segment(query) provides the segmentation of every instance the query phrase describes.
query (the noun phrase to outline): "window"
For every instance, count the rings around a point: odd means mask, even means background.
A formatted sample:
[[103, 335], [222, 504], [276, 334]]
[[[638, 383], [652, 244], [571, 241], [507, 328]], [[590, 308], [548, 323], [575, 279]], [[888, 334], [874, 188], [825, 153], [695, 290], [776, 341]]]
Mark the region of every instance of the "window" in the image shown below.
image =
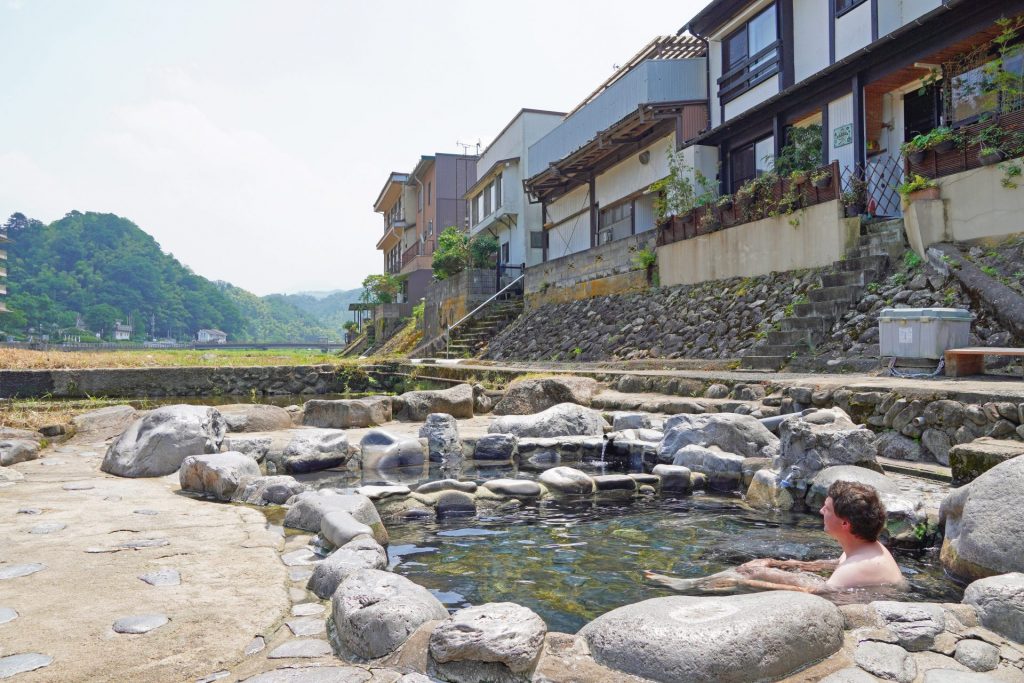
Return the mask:
[[598, 245], [627, 237], [633, 233], [633, 201], [628, 201], [601, 211], [599, 221]]
[[429, 235], [433, 235], [433, 221], [432, 219], [428, 221], [428, 230], [427, 234]]
[[427, 188], [427, 203], [428, 207], [431, 203], [432, 199], [432, 183], [428, 181]]
[[492, 212], [492, 205], [493, 183], [487, 185], [483, 193], [483, 206], [482, 217], [489, 216]]
[[776, 8], [774, 3], [722, 41], [723, 57], [723, 76], [718, 79], [720, 99], [724, 102], [737, 97], [778, 72], [780, 59]]
[[834, 0], [835, 10], [835, 15], [839, 17], [865, 2], [865, 0]]
[[732, 150], [729, 155], [731, 191], [735, 192], [746, 182], [774, 168], [774, 139], [772, 135], [755, 142]]
[[472, 198], [469, 203], [471, 210], [471, 224], [474, 226], [480, 222], [480, 202], [479, 204], [480, 195]]
[[506, 242], [501, 244], [500, 251], [500, 264], [507, 264], [510, 259], [510, 243]]
[[533, 249], [544, 249], [544, 237], [545, 235], [543, 231], [530, 231], [530, 247]]
[[494, 205], [495, 209], [501, 206], [502, 202], [502, 174], [499, 173], [496, 177], [494, 182], [495, 192], [495, 196]]

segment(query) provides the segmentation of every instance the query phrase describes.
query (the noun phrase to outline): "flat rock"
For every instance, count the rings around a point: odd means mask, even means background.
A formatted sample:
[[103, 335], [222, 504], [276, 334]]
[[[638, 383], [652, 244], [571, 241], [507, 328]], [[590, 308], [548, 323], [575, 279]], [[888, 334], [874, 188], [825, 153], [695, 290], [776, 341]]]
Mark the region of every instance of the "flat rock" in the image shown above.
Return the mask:
[[11, 622], [19, 616], [18, 612], [12, 608], [0, 607], [0, 624], [3, 624]]
[[932, 603], [911, 603], [891, 601], [878, 601], [870, 603], [884, 626], [895, 635], [900, 646], [911, 653], [929, 649], [933, 644], [936, 636], [944, 631], [945, 627], [944, 613], [941, 605]]
[[5, 565], [0, 565], [0, 580], [18, 578], [30, 575], [43, 570], [46, 566], [40, 563], [25, 563], [27, 564]]
[[969, 483], [985, 472], [1001, 463], [1024, 454], [1024, 442], [1018, 441], [994, 439], [987, 437], [982, 437], [970, 442], [953, 446], [949, 451], [949, 463], [952, 474], [952, 485], [958, 487]]
[[44, 535], [60, 531], [66, 528], [66, 524], [58, 522], [41, 523], [33, 527], [29, 531], [30, 534]]
[[129, 549], [134, 550], [148, 548], [161, 547], [169, 545], [170, 541], [166, 539], [155, 538], [157, 539], [142, 539], [127, 541], [119, 544], [115, 547], [122, 549]]
[[627, 475], [613, 474], [608, 475], [597, 475], [592, 478], [598, 492], [610, 492], [617, 491], [631, 493], [637, 491], [637, 481]]
[[309, 426], [340, 429], [363, 428], [381, 425], [392, 421], [392, 401], [390, 396], [370, 396], [352, 399], [326, 400], [317, 399], [308, 401], [303, 405], [303, 424]]
[[865, 671], [857, 667], [849, 667], [833, 673], [820, 680], [820, 683], [877, 683], [878, 679]]
[[182, 490], [189, 491], [223, 501], [230, 501], [245, 478], [255, 478], [260, 476], [259, 466], [253, 458], [242, 453], [230, 451], [205, 455], [194, 455], [186, 457], [182, 462], [179, 472], [179, 482]]
[[598, 436], [603, 435], [606, 422], [598, 411], [571, 403], [562, 403], [532, 415], [510, 415], [497, 418], [488, 428], [490, 434], [513, 434], [519, 437]]
[[18, 674], [33, 671], [47, 666], [52, 663], [53, 658], [47, 655], [36, 653], [24, 653], [0, 657], [0, 679], [10, 678]]
[[[244, 683], [369, 683], [373, 678], [373, 674], [363, 668], [350, 666], [319, 666], [315, 667], [291, 667], [272, 670], [244, 679]], [[390, 683], [389, 679], [383, 679], [380, 683]]]
[[568, 467], [561, 466], [545, 470], [538, 478], [541, 483], [551, 491], [569, 495], [588, 495], [594, 493], [596, 489], [595, 481], [586, 473], [580, 470]]
[[138, 417], [138, 412], [130, 405], [116, 405], [102, 408], [77, 415], [70, 419], [77, 435], [91, 434], [99, 432], [117, 434], [121, 433], [131, 425]]
[[855, 662], [866, 671], [882, 679], [896, 681], [900, 683], [912, 683], [917, 675], [917, 667], [913, 658], [903, 647], [893, 644], [871, 641], [864, 641], [857, 645], [854, 655]]
[[293, 606], [291, 612], [293, 616], [312, 616], [319, 615], [326, 611], [325, 606], [318, 603], [311, 603], [298, 604]]
[[244, 650], [244, 656], [250, 656], [256, 654], [264, 650], [266, 646], [265, 639], [261, 636], [255, 636], [249, 643]]
[[983, 626], [1018, 643], [1024, 642], [1024, 574], [1015, 572], [981, 579], [970, 584], [965, 591], [963, 602], [974, 607]]
[[143, 634], [166, 625], [170, 621], [166, 615], [158, 614], [150, 614], [146, 615], [139, 615], [120, 618], [114, 622], [112, 627], [115, 632], [125, 634]]
[[[332, 656], [332, 651], [330, 645], [327, 641], [316, 639], [303, 639], [288, 641], [271, 651], [267, 656], [270, 659], [295, 658], [311, 658]], [[249, 680], [256, 680], [251, 678]]]
[[396, 397], [392, 397], [393, 414], [395, 419], [402, 421], [425, 421], [430, 413], [444, 413], [458, 419], [465, 419], [474, 417], [474, 392], [472, 386], [468, 384], [461, 384], [445, 390], [433, 390], [408, 392]]
[[540, 496], [544, 492], [542, 486], [533, 480], [502, 478], [504, 479], [494, 479], [483, 482], [483, 487], [494, 494], [509, 497], [524, 497], [531, 498]]
[[724, 597], [676, 597], [656, 598], [619, 608], [598, 617], [580, 630], [579, 635], [586, 640], [596, 661], [613, 669], [665, 683], [679, 681], [717, 683], [733, 683], [780, 678], [834, 653], [842, 646], [844, 618], [838, 608], [830, 602], [817, 596], [779, 591]]
[[180, 574], [177, 570], [168, 568], [158, 570], [139, 575], [139, 579], [153, 586], [176, 586], [181, 584]]
[[24, 480], [24, 475], [18, 471], [8, 467], [0, 467], [0, 483], [7, 484]]
[[485, 604], [459, 610], [433, 629], [429, 642], [430, 655], [441, 678], [454, 681], [479, 680], [507, 680], [517, 674], [525, 679], [537, 664], [547, 630], [544, 621], [530, 609], [513, 603], [503, 602]]
[[364, 495], [371, 500], [382, 500], [393, 497], [402, 497], [410, 494], [411, 490], [408, 486], [402, 485], [367, 485], [357, 488], [355, 492], [359, 494]]
[[[932, 669], [924, 673], [923, 683], [1000, 683], [1003, 679], [985, 673], [965, 672], [942, 669]], [[1020, 680], [1015, 678], [1009, 680]]]
[[68, 491], [74, 491], [91, 490], [95, 488], [94, 484], [90, 482], [70, 482], [62, 485], [61, 489]]
[[131, 424], [109, 448], [100, 466], [101, 471], [124, 477], [155, 477], [168, 475], [178, 470], [184, 458], [190, 455], [214, 453], [218, 452], [226, 431], [224, 419], [216, 409], [206, 406], [174, 405], [157, 408]]
[[662, 490], [666, 492], [688, 492], [692, 490], [691, 475], [691, 470], [685, 466], [677, 465], [658, 464], [652, 470], [652, 474], [660, 476], [662, 484]]
[[301, 637], [320, 635], [326, 633], [326, 624], [324, 619], [312, 618], [292, 619], [285, 623], [294, 636]]
[[447, 490], [452, 490], [459, 491], [471, 494], [476, 492], [478, 487], [476, 483], [471, 481], [461, 481], [453, 479], [444, 479], [423, 483], [416, 488], [416, 492], [422, 494], [429, 494]]

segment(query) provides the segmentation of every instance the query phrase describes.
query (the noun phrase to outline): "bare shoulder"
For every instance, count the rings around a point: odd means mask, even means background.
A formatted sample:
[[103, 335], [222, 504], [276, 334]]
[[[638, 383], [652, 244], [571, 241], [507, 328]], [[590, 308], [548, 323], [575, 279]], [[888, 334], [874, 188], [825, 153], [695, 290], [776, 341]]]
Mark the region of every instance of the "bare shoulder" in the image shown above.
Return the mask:
[[901, 571], [889, 552], [879, 543], [877, 546], [866, 549], [843, 560], [829, 579], [828, 584], [835, 588], [853, 588], [869, 586], [902, 584], [904, 580]]

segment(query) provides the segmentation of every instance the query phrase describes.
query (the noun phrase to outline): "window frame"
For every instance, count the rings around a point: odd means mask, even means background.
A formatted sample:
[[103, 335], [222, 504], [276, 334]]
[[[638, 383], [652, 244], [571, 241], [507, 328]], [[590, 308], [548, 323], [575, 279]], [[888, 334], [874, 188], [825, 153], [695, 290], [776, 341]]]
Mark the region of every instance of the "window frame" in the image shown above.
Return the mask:
[[832, 0], [836, 19], [840, 18], [863, 4], [868, 0]]
[[[783, 48], [779, 23], [779, 12], [777, 4], [773, 2], [749, 19], [720, 41], [722, 52], [722, 73], [717, 80], [719, 101], [723, 105], [743, 95], [781, 71]], [[775, 39], [755, 54], [750, 54], [750, 25], [768, 12], [773, 12], [775, 23]], [[746, 54], [741, 60], [731, 63], [728, 45], [741, 33], [745, 35]]]

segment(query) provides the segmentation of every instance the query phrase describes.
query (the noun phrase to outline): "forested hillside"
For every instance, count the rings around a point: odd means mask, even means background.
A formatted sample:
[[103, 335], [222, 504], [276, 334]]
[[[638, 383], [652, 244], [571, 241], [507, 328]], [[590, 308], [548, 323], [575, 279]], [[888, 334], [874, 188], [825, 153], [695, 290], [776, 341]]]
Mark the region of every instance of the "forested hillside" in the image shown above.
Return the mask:
[[115, 321], [126, 322], [130, 314], [134, 328], [133, 339], [141, 340], [154, 336], [190, 340], [200, 328], [217, 328], [227, 333], [230, 341], [302, 341], [342, 337], [341, 327], [323, 326], [316, 317], [280, 299], [267, 301], [227, 283], [217, 283], [195, 274], [171, 255], [163, 253], [158, 243], [132, 222], [116, 215], [73, 211], [49, 226], [16, 212], [5, 224], [11, 242], [5, 246], [8, 253], [7, 306], [12, 312], [0, 316], [0, 330], [10, 335], [47, 334], [54, 338], [87, 330], [109, 337]]
[[327, 293], [272, 294], [263, 298], [268, 301], [279, 300], [291, 304], [314, 316], [323, 324], [340, 330], [344, 323], [353, 319], [352, 312], [348, 311], [349, 304], [362, 301], [361, 296], [363, 292], [362, 287], [350, 290], [338, 290]]

